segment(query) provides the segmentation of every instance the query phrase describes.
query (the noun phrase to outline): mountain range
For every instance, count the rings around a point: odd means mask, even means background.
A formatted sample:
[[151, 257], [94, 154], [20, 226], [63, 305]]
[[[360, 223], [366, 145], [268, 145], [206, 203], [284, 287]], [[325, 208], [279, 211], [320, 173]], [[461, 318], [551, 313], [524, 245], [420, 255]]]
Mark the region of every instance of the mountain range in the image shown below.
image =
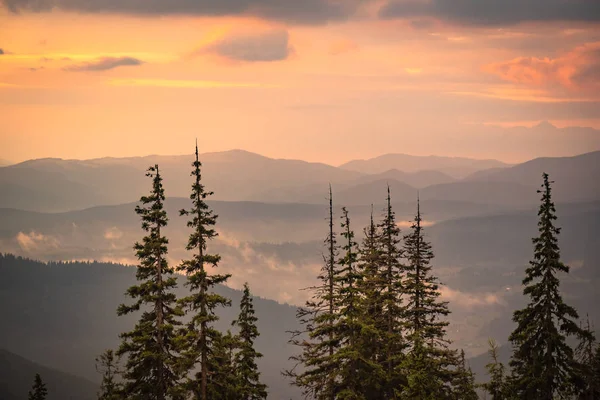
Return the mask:
[[[322, 203], [327, 194], [328, 184], [332, 184], [339, 194], [336, 203], [361, 205], [382, 204], [386, 196], [379, 194], [388, 183], [395, 188], [394, 201], [415, 201], [417, 190], [424, 200], [459, 201], [522, 207], [536, 204], [535, 191], [542, 172], [549, 172], [556, 181], [556, 200], [565, 202], [597, 200], [600, 196], [600, 183], [596, 178], [600, 173], [600, 151], [573, 157], [543, 158], [512, 166], [493, 160], [478, 160], [444, 157], [419, 157], [391, 154], [369, 160], [353, 161], [340, 167], [294, 160], [273, 159], [240, 150], [202, 154], [204, 184], [215, 193], [214, 200], [253, 201], [271, 203]], [[61, 212], [102, 205], [119, 204], [135, 201], [148, 189], [144, 172], [147, 167], [158, 163], [163, 174], [167, 197], [187, 197], [190, 186], [189, 173], [192, 156], [148, 156], [131, 158], [108, 158], [89, 160], [38, 159], [0, 168], [0, 207], [39, 211]], [[452, 176], [451, 171], [461, 168], [462, 174]]]

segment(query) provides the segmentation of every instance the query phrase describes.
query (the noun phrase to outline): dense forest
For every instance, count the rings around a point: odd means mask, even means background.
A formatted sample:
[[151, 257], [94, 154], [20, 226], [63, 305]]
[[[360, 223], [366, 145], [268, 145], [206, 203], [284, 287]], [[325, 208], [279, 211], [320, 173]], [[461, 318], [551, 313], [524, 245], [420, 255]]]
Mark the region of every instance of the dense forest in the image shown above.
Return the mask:
[[[439, 279], [435, 275], [434, 250], [427, 239], [419, 201], [411, 226], [405, 234], [400, 231], [392, 205], [392, 193], [388, 187], [387, 205], [380, 216], [372, 210], [369, 224], [360, 231], [353, 226], [347, 208], [335, 216], [331, 186], [322, 265], [316, 285], [306, 288], [311, 298], [297, 310], [297, 325], [289, 328], [289, 341], [297, 350], [291, 358], [292, 367], [281, 371], [281, 377], [300, 389], [307, 399], [332, 400], [411, 399], [477, 399], [480, 395], [493, 399], [600, 399], [600, 350], [591, 324], [561, 297], [560, 280], [570, 269], [561, 262], [557, 213], [552, 197], [552, 180], [544, 173], [539, 193], [538, 234], [533, 240], [531, 264], [523, 271], [523, 294], [528, 300], [525, 307], [514, 311], [515, 328], [509, 338], [513, 352], [508, 366], [499, 361], [497, 343], [490, 339], [487, 383], [478, 385], [462, 350], [455, 348], [447, 336], [449, 304], [441, 299]], [[192, 166], [191, 209], [182, 209], [179, 217], [188, 219], [189, 239], [186, 249], [190, 257], [174, 267], [167, 262], [169, 242], [162, 229], [170, 222], [164, 207], [165, 193], [158, 164], [147, 169], [152, 188], [136, 208], [145, 236], [133, 245], [138, 261], [135, 284], [130, 286], [116, 314], [138, 318], [133, 327], [120, 335], [121, 345], [98, 355], [95, 361], [102, 378], [98, 399], [168, 399], [233, 400], [266, 399], [270, 390], [262, 381], [257, 362], [263, 355], [254, 348], [260, 331], [249, 286], [245, 284], [237, 315], [228, 331], [217, 329], [218, 309], [231, 306], [231, 300], [214, 290], [232, 276], [217, 273], [221, 256], [210, 251], [211, 240], [216, 237], [217, 216], [205, 201], [213, 194], [203, 184], [198, 149]], [[48, 393], [41, 374], [34, 377], [28, 399], [45, 399]], [[176, 290], [178, 273], [185, 276], [186, 295]]]

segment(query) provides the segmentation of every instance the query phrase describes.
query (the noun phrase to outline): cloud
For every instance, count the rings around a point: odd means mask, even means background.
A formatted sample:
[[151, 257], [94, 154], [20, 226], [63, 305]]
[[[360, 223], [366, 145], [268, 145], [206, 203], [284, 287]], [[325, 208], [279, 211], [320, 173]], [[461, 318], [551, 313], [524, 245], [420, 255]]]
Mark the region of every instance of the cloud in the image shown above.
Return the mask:
[[111, 227], [111, 228], [105, 230], [104, 234], [104, 238], [107, 240], [117, 240], [123, 237], [123, 233], [119, 228], [115, 227]]
[[1, 47], [0, 49], [0, 55], [4, 55], [5, 53], [3, 49]]
[[293, 49], [289, 43], [289, 33], [285, 30], [272, 30], [264, 32], [250, 34], [241, 32], [233, 33], [227, 35], [207, 45], [195, 53], [200, 54], [206, 53], [215, 55], [231, 61], [256, 62], [264, 62], [281, 61], [286, 59], [293, 53]]
[[112, 69], [123, 66], [137, 66], [143, 64], [143, 61], [136, 58], [130, 57], [103, 57], [90, 62], [86, 62], [84, 63], [71, 65], [64, 68], [65, 71], [79, 72], [82, 71], [103, 71]]
[[577, 21], [600, 22], [600, 2], [595, 0], [450, 0], [391, 0], [379, 10], [379, 15], [383, 18], [411, 18], [430, 17], [462, 24], [497, 26], [517, 24], [522, 22], [535, 21]]
[[23, 251], [28, 252], [44, 250], [48, 250], [55, 249], [59, 247], [59, 240], [52, 236], [46, 235], [33, 231], [29, 233], [19, 232], [16, 237], [17, 242], [19, 246]]
[[504, 302], [498, 294], [494, 293], [470, 293], [458, 291], [445, 286], [440, 286], [439, 290], [441, 294], [441, 298], [445, 301], [449, 301], [451, 305], [469, 309], [475, 307], [480, 307], [505, 304]]
[[35, 12], [49, 12], [55, 9], [84, 13], [106, 13], [154, 16], [173, 15], [228, 16], [246, 15], [290, 22], [308, 24], [323, 23], [333, 20], [344, 20], [354, 13], [364, 0], [345, 0], [341, 1], [323, 0], [180, 0], [97, 0], [93, 1], [85, 0], [1, 0], [4, 5], [10, 12], [15, 13], [24, 11]]
[[559, 57], [553, 58], [521, 57], [506, 61], [487, 65], [483, 68], [486, 72], [497, 75], [502, 80], [525, 86], [546, 88], [550, 89], [585, 92], [592, 93], [600, 89], [600, 42], [582, 45]]

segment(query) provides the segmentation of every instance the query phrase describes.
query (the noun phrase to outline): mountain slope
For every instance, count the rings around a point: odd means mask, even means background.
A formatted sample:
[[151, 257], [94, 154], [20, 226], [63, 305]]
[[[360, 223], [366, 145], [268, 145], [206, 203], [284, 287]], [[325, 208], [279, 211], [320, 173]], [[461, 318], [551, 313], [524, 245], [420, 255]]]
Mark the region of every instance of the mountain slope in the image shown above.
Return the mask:
[[506, 164], [496, 160], [481, 160], [457, 157], [425, 156], [415, 156], [404, 154], [386, 154], [378, 157], [365, 160], [354, 160], [341, 165], [340, 168], [369, 174], [376, 174], [395, 169], [406, 172], [415, 172], [425, 170], [436, 170], [441, 171], [455, 178], [461, 178], [480, 170], [497, 167], [506, 167]]
[[422, 170], [414, 172], [406, 172], [395, 169], [391, 169], [380, 173], [363, 176], [356, 180], [356, 184], [367, 183], [386, 179], [400, 181], [416, 188], [421, 188], [433, 185], [448, 183], [453, 182], [455, 179], [448, 175], [440, 171], [432, 170]]
[[24, 400], [32, 386], [35, 374], [39, 373], [48, 390], [48, 395], [47, 400], [93, 400], [97, 399], [98, 385], [88, 380], [37, 364], [22, 357], [3, 349], [0, 349], [0, 399], [5, 400]]
[[[39, 211], [64, 211], [104, 204], [118, 204], [137, 200], [147, 188], [146, 167], [159, 163], [165, 183], [165, 189], [168, 196], [188, 197], [191, 182], [189, 177], [193, 155], [177, 156], [154, 156], [127, 158], [108, 158], [88, 160], [41, 159], [27, 161], [16, 165], [0, 168], [0, 207], [11, 207]], [[274, 159], [239, 150], [225, 152], [201, 154], [200, 159], [203, 164], [203, 183], [215, 193], [215, 199], [228, 200], [270, 200], [257, 198], [262, 192], [279, 189], [288, 186], [297, 186], [319, 183], [323, 184], [356, 180], [362, 174], [319, 163], [312, 163], [296, 160], [284, 160]]]
[[[124, 291], [135, 282], [135, 269], [121, 265], [100, 263], [47, 264], [0, 254], [0, 314], [3, 318], [0, 340], [4, 348], [46, 365], [96, 381], [100, 379], [94, 367], [94, 358], [107, 348], [116, 348], [119, 343], [118, 334], [131, 329], [135, 323], [137, 315], [118, 317], [115, 312], [119, 304], [128, 301]], [[287, 359], [296, 350], [287, 344], [289, 336], [285, 331], [296, 329], [295, 307], [280, 304], [273, 301], [254, 297], [256, 315], [259, 319], [257, 325], [261, 335], [256, 342], [256, 349], [265, 355], [258, 362], [264, 381], [269, 385], [271, 399], [288, 399], [297, 393], [281, 375], [281, 370], [289, 365]], [[237, 316], [242, 292], [220, 286], [217, 291], [232, 300], [232, 307], [218, 311], [221, 318], [217, 326], [221, 330], [231, 329], [231, 323]], [[181, 287], [176, 290], [180, 298], [188, 292]]]
[[504, 169], [484, 171], [472, 175], [465, 180], [472, 181], [499, 182], [509, 182], [532, 187], [539, 186], [542, 173], [546, 172], [555, 183], [553, 187], [554, 198], [558, 201], [587, 201], [596, 200], [600, 198], [600, 151], [596, 151], [572, 157], [553, 157], [539, 158]]

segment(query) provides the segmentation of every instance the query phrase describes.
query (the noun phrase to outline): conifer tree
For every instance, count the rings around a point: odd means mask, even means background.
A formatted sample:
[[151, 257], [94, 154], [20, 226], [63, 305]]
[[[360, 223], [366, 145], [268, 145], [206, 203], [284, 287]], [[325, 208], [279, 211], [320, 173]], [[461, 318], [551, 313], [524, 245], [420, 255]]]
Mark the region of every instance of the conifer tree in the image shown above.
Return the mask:
[[48, 393], [46, 386], [43, 382], [40, 375], [36, 374], [34, 379], [34, 383], [32, 389], [28, 394], [28, 400], [45, 400]]
[[440, 295], [438, 279], [431, 272], [431, 261], [434, 257], [430, 243], [424, 238], [419, 201], [417, 207], [417, 213], [411, 228], [412, 232], [404, 237], [404, 250], [408, 264], [406, 268], [406, 276], [403, 282], [403, 291], [406, 297], [404, 314], [406, 334], [407, 356], [402, 365], [402, 369], [407, 376], [407, 381], [400, 393], [402, 399], [442, 399], [451, 398], [450, 390], [455, 374], [453, 370], [457, 364], [456, 353], [448, 349], [449, 342], [446, 337], [446, 329], [448, 322], [442, 319], [449, 314], [448, 303], [439, 300]]
[[550, 400], [557, 397], [568, 397], [581, 390], [583, 384], [578, 374], [580, 366], [575, 359], [573, 350], [566, 342], [567, 336], [580, 337], [588, 334], [574, 322], [578, 317], [576, 310], [564, 302], [559, 289], [560, 284], [559, 273], [569, 273], [569, 267], [561, 262], [557, 237], [560, 232], [560, 228], [555, 227], [556, 211], [551, 195], [551, 182], [545, 172], [543, 178], [541, 203], [538, 214], [539, 218], [539, 237], [533, 238], [534, 250], [534, 257], [526, 271], [526, 275], [523, 281], [525, 295], [530, 301], [524, 309], [515, 311], [513, 319], [517, 326], [510, 336], [514, 351], [510, 364], [512, 371], [511, 383], [516, 397], [536, 400]]
[[461, 350], [455, 375], [453, 394], [454, 399], [459, 400], [478, 400], [478, 396], [476, 390], [475, 377], [470, 367], [467, 366], [464, 350]]
[[491, 395], [491, 400], [503, 400], [507, 398], [506, 388], [505, 367], [502, 362], [499, 361], [498, 346], [494, 339], [488, 339], [489, 348], [488, 353], [491, 359], [491, 361], [486, 365], [486, 369], [490, 378], [490, 381], [481, 386]]
[[263, 356], [254, 349], [254, 342], [259, 335], [259, 333], [256, 323], [258, 320], [255, 313], [249, 288], [246, 282], [244, 286], [243, 296], [240, 305], [240, 313], [238, 319], [232, 323], [239, 328], [238, 339], [238, 350], [235, 356], [235, 367], [237, 378], [237, 395], [240, 400], [257, 400], [266, 399], [267, 395], [267, 387], [260, 382], [260, 374], [255, 360]]
[[241, 398], [238, 393], [238, 380], [234, 362], [235, 351], [239, 346], [237, 337], [233, 336], [229, 330], [225, 335], [219, 333], [214, 337], [211, 351], [211, 355], [208, 359], [208, 369], [210, 373], [207, 379], [207, 397], [212, 400], [237, 400]]
[[117, 380], [120, 373], [118, 366], [118, 362], [112, 349], [108, 349], [96, 358], [96, 370], [102, 374], [102, 381], [100, 387], [100, 392], [98, 398], [100, 400], [118, 400], [122, 399], [121, 392], [121, 385]]
[[596, 341], [590, 321], [589, 320], [589, 315], [586, 319], [586, 326], [582, 328], [589, 334], [580, 338], [576, 351], [576, 355], [582, 369], [580, 374], [583, 379], [583, 388], [578, 397], [581, 400], [596, 400], [600, 399], [600, 370], [598, 367], [598, 351], [600, 348]]
[[380, 241], [380, 233], [373, 220], [373, 212], [371, 211], [370, 225], [364, 229], [364, 236], [359, 251], [358, 266], [361, 279], [356, 283], [360, 294], [359, 304], [360, 308], [359, 314], [361, 323], [360, 340], [360, 350], [363, 356], [370, 364], [373, 370], [366, 382], [366, 399], [379, 400], [384, 398], [384, 391], [386, 383], [385, 367], [380, 364], [387, 344], [382, 340], [385, 336], [386, 321], [382, 318], [383, 312], [381, 294], [385, 287], [385, 282], [382, 278], [381, 270], [383, 262], [382, 258], [383, 253], [379, 245]]
[[149, 195], [141, 198], [142, 205], [136, 207], [136, 212], [142, 218], [142, 229], [148, 233], [141, 242], [137, 242], [134, 247], [139, 263], [136, 273], [138, 284], [127, 289], [127, 295], [136, 301], [131, 305], [120, 304], [117, 315], [124, 315], [142, 310], [142, 315], [132, 331], [121, 334], [122, 342], [116, 355], [127, 357], [123, 376], [124, 380], [123, 389], [124, 396], [128, 399], [160, 400], [180, 398], [180, 375], [177, 369], [179, 362], [177, 350], [177, 327], [180, 323], [175, 319], [183, 314], [176, 304], [176, 297], [172, 290], [177, 286], [173, 269], [169, 267], [166, 259], [168, 239], [160, 231], [167, 225], [168, 219], [163, 206], [165, 198], [159, 166], [149, 167], [147, 175], [152, 179], [152, 189]]
[[349, 215], [345, 206], [342, 210], [342, 221], [341, 226], [344, 243], [342, 247], [343, 255], [338, 262], [339, 267], [338, 284], [339, 292], [336, 302], [339, 310], [339, 317], [335, 326], [335, 331], [339, 346], [334, 356], [337, 364], [336, 399], [345, 400], [351, 400], [366, 399], [370, 389], [373, 385], [371, 382], [379, 372], [376, 364], [366, 356], [363, 346], [370, 327], [362, 319], [360, 305], [361, 301], [359, 289], [359, 282], [363, 279], [357, 268], [357, 255], [356, 248], [357, 244], [354, 240], [354, 233], [351, 228]]
[[406, 382], [406, 377], [401, 375], [398, 367], [402, 361], [405, 344], [402, 336], [404, 312], [402, 301], [403, 290], [402, 284], [405, 268], [401, 261], [403, 256], [401, 241], [400, 230], [396, 222], [395, 213], [392, 208], [390, 190], [388, 185], [387, 192], [387, 203], [383, 220], [380, 224], [379, 248], [381, 253], [381, 264], [380, 277], [378, 281], [381, 285], [380, 290], [380, 299], [382, 307], [378, 329], [382, 334], [380, 363], [385, 367], [386, 379], [383, 390], [385, 399], [392, 399], [396, 398], [395, 392], [397, 388]]
[[198, 147], [196, 144], [195, 159], [192, 165], [193, 169], [191, 175], [194, 179], [191, 192], [192, 208], [188, 210], [182, 209], [179, 215], [192, 217], [187, 224], [192, 229], [186, 249], [195, 253], [191, 259], [183, 261], [178, 269], [187, 275], [186, 285], [192, 294], [180, 300], [183, 307], [190, 310], [193, 314], [190, 322], [185, 331], [185, 350], [183, 351], [186, 364], [183, 369], [189, 371], [199, 364], [199, 371], [194, 379], [188, 382], [187, 386], [199, 400], [208, 400], [207, 393], [209, 359], [213, 342], [218, 338], [219, 333], [212, 325], [218, 318], [214, 311], [219, 307], [230, 305], [230, 300], [211, 291], [216, 285], [225, 283], [231, 275], [208, 274], [207, 267], [216, 268], [220, 260], [220, 255], [207, 253], [207, 243], [218, 235], [214, 228], [217, 217], [206, 203], [205, 199], [214, 193], [206, 191], [201, 181], [201, 164], [199, 160]]
[[329, 192], [329, 229], [324, 243], [327, 250], [323, 257], [324, 263], [318, 278], [319, 284], [313, 287], [308, 288], [312, 293], [311, 297], [306, 303], [304, 307], [300, 307], [297, 312], [297, 319], [304, 329], [291, 332], [290, 344], [300, 347], [300, 354], [289, 358], [295, 363], [294, 367], [282, 373], [291, 379], [293, 385], [301, 388], [304, 396], [318, 400], [335, 400], [335, 376], [337, 369], [334, 356], [339, 346], [334, 327], [338, 318], [337, 296], [339, 283], [337, 263], [338, 247], [334, 230], [332, 190], [330, 185]]

